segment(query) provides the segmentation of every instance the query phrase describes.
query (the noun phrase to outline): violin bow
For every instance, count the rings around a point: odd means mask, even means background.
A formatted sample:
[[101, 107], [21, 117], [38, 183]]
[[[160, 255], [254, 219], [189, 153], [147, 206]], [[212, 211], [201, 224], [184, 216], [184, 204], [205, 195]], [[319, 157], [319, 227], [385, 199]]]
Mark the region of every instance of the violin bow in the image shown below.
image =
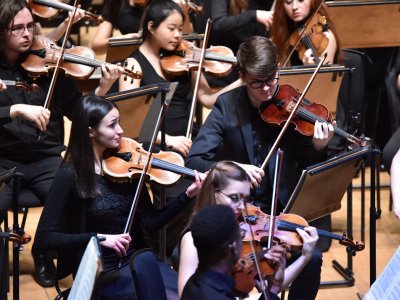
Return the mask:
[[269, 229], [268, 242], [267, 246], [269, 250], [272, 246], [273, 239], [275, 231], [275, 217], [277, 212], [277, 208], [278, 194], [280, 182], [281, 172], [283, 157], [283, 151], [280, 149], [278, 149], [276, 155], [275, 168], [273, 185], [272, 202], [270, 216], [270, 222]]
[[57, 80], [62, 60], [64, 56], [66, 45], [69, 37], [73, 22], [75, 16], [78, 8], [79, 0], [75, 0], [73, 13], [68, 23], [66, 31], [64, 35], [63, 42], [61, 48], [61, 53], [60, 57], [58, 57], [55, 69], [54, 70], [52, 78], [50, 85], [44, 105], [45, 108], [49, 108], [54, 90]]
[[325, 60], [327, 56], [326, 52], [323, 57], [320, 61], [308, 82], [302, 93], [297, 101], [296, 105], [293, 107], [291, 112], [287, 120], [281, 130], [277, 138], [269, 152], [263, 163], [261, 167], [263, 169], [265, 169], [271, 157], [273, 152], [275, 151], [278, 145], [289, 125], [291, 121], [294, 117], [302, 101], [309, 89], [317, 74]]
[[189, 119], [187, 128], [186, 137], [186, 138], [191, 139], [193, 126], [194, 113], [196, 108], [196, 104], [197, 98], [198, 88], [200, 81], [202, 73], [201, 73], [206, 52], [206, 48], [208, 43], [208, 40], [212, 22], [210, 18], [208, 18], [206, 25], [205, 31], [202, 48], [201, 51], [201, 55], [198, 68], [194, 90], [193, 95], [190, 111]]
[[[282, 67], [286, 67], [287, 63], [288, 63], [290, 58], [293, 54], [298, 45], [301, 41], [306, 33], [306, 29], [309, 23], [312, 19], [312, 17], [318, 13], [325, 1], [326, 0], [322, 0], [320, 4], [317, 8], [313, 14], [309, 19], [307, 24], [303, 27], [299, 35], [299, 37], [294, 46], [293, 46], [291, 51], [287, 57]], [[318, 64], [319, 62], [319, 57], [315, 55], [315, 59]], [[274, 3], [273, 6], [275, 3], [274, 1]]]

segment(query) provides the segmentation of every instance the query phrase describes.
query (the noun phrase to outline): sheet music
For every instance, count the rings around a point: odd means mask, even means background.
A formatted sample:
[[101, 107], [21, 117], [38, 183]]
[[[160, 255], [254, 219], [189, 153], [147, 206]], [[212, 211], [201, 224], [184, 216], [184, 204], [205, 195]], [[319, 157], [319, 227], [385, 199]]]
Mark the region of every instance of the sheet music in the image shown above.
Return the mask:
[[100, 254], [96, 238], [92, 237], [86, 249], [79, 266], [78, 271], [73, 283], [68, 299], [71, 300], [79, 299], [80, 300], [87, 300], [91, 299], [91, 297], [97, 274], [101, 266]]
[[400, 247], [399, 247], [383, 271], [377, 279], [373, 284], [368, 292], [364, 297], [363, 300], [395, 300], [400, 299]]

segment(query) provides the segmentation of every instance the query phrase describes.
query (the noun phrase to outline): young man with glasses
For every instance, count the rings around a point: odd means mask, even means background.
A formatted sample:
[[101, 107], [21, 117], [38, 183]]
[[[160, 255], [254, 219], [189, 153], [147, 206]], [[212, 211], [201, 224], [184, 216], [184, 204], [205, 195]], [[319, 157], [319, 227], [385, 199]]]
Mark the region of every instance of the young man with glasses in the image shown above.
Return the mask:
[[[272, 187], [275, 162], [274, 155], [265, 170], [260, 168], [281, 130], [279, 126], [269, 124], [263, 121], [260, 116], [260, 107], [272, 103], [279, 89], [278, 80], [278, 56], [276, 46], [266, 37], [254, 36], [240, 45], [237, 56], [240, 73], [240, 78], [244, 81], [245, 85], [225, 93], [219, 96], [212, 110], [193, 143], [186, 161], [186, 166], [203, 172], [210, 169], [215, 162], [222, 160], [231, 160], [236, 162], [245, 169], [251, 180], [252, 188], [251, 197], [254, 204], [260, 207], [264, 212], [269, 213], [271, 203]], [[288, 129], [280, 142], [279, 147], [284, 151], [284, 155], [278, 197], [278, 210], [282, 210], [285, 206], [303, 168], [326, 159], [326, 145], [333, 135], [333, 125], [316, 122], [313, 137], [302, 136], [292, 128]], [[322, 257], [319, 251], [315, 249], [315, 255], [297, 279], [293, 282], [290, 294], [295, 297], [307, 299], [315, 298], [319, 286]], [[306, 294], [303, 290], [305, 286], [309, 287]]]
[[[0, 79], [5, 80], [23, 81], [29, 84], [35, 83], [38, 87], [38, 91], [32, 92], [19, 90], [14, 87], [8, 87], [0, 93], [0, 172], [16, 167], [18, 172], [23, 173], [22, 189], [33, 194], [30, 198], [36, 197], [44, 204], [49, 189], [54, 176], [61, 162], [61, 153], [64, 149], [64, 127], [63, 116], [71, 118], [74, 105], [81, 100], [82, 94], [75, 82], [61, 73], [59, 74], [49, 109], [43, 107], [51, 81], [52, 76], [33, 77], [22, 68], [21, 63], [27, 56], [34, 40], [34, 34], [35, 24], [30, 7], [25, 0], [1, 0], [0, 5]], [[55, 269], [52, 260], [43, 253], [36, 253], [33, 248], [32, 254], [34, 258], [35, 268], [35, 279], [43, 286], [53, 286], [55, 281]], [[120, 68], [114, 67], [107, 68], [102, 66], [103, 77], [94, 93], [99, 96], [104, 95], [121, 73]], [[0, 224], [11, 205], [13, 188], [10, 183], [0, 194]], [[0, 255], [0, 266], [3, 271], [2, 263]]]

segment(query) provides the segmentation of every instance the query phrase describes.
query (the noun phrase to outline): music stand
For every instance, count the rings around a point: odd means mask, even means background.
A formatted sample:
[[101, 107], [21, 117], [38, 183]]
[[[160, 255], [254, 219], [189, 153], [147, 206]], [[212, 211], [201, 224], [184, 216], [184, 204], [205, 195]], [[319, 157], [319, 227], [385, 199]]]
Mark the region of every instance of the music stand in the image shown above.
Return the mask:
[[398, 29], [400, 26], [400, 15], [399, 11], [400, 5], [400, 0], [342, 0], [338, 1], [326, 1], [327, 11], [333, 24], [335, 24], [335, 29], [340, 41], [342, 48], [364, 48], [387, 47], [400, 46], [400, 37]]
[[[19, 234], [21, 234], [22, 231], [18, 223], [18, 200], [21, 189], [22, 180], [23, 174], [19, 172], [16, 172], [16, 167], [15, 167], [0, 173], [0, 186], [6, 183], [13, 178], [13, 225], [12, 232]], [[19, 298], [19, 256], [20, 246], [17, 242], [13, 242], [13, 299], [18, 300]], [[7, 276], [9, 273], [9, 269], [8, 265], [9, 257], [9, 250], [8, 243], [5, 243], [5, 252], [7, 264]], [[5, 233], [9, 231], [7, 213], [5, 216], [4, 223]], [[8, 235], [4, 233], [4, 238], [7, 239]], [[9, 284], [8, 289], [9, 291]]]
[[[351, 211], [352, 207], [351, 188], [352, 179], [359, 168], [363, 158], [371, 153], [371, 147], [367, 146], [354, 149], [345, 153], [340, 154], [322, 163], [311, 166], [304, 170], [296, 187], [283, 211], [285, 213], [293, 213], [302, 216], [308, 221], [314, 220], [329, 214], [341, 208], [341, 201], [346, 191], [348, 191], [347, 196], [347, 210], [348, 214], [347, 219], [347, 235], [352, 238], [352, 216]], [[354, 280], [352, 268], [352, 253], [348, 252], [348, 259], [347, 268], [342, 267], [335, 259], [332, 266], [345, 278], [341, 281], [321, 282], [320, 287], [345, 286], [350, 286], [354, 285]]]
[[92, 295], [93, 289], [95, 285], [96, 280], [98, 276], [102, 270], [102, 264], [100, 248], [96, 237], [92, 237], [89, 242], [85, 250], [84, 254], [82, 258], [75, 278], [68, 296], [68, 300], [80, 299], [83, 300], [90, 300]]
[[[146, 130], [147, 127], [153, 125], [153, 126], [147, 129], [151, 131], [154, 129], [155, 124], [144, 120], [148, 119], [149, 112], [154, 103], [160, 107], [162, 98], [164, 93], [167, 100], [171, 99], [178, 83], [174, 82], [173, 83], [167, 82], [168, 83], [155, 84], [144, 86], [140, 88], [114, 93], [108, 94], [104, 97], [109, 100], [117, 103], [120, 111], [120, 119], [121, 127], [124, 128], [124, 135], [131, 138], [136, 139], [139, 137], [141, 131]], [[153, 120], [152, 116], [151, 120]]]

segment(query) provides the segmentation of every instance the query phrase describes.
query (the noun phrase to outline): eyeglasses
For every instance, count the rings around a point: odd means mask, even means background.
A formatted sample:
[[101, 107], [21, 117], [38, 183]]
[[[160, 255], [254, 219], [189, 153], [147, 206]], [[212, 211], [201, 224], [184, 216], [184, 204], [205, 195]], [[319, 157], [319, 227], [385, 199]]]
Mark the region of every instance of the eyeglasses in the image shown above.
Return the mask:
[[227, 194], [221, 191], [221, 190], [217, 190], [215, 191], [219, 192], [225, 196], [231, 199], [231, 201], [235, 204], [239, 206], [240, 204], [245, 203], [249, 203], [250, 201], [250, 197], [251, 196], [240, 193]]
[[34, 23], [30, 23], [26, 25], [22, 24], [19, 24], [14, 26], [10, 29], [9, 29], [12, 33], [13, 34], [18, 35], [22, 35], [25, 31], [26, 28], [28, 31], [29, 32], [33, 32], [34, 28], [35, 30], [36, 24]]
[[271, 87], [277, 84], [278, 82], [279, 77], [272, 77], [274, 78], [269, 78], [265, 80], [256, 80], [249, 82], [250, 86], [254, 89], [259, 89], [264, 87], [265, 85]]

